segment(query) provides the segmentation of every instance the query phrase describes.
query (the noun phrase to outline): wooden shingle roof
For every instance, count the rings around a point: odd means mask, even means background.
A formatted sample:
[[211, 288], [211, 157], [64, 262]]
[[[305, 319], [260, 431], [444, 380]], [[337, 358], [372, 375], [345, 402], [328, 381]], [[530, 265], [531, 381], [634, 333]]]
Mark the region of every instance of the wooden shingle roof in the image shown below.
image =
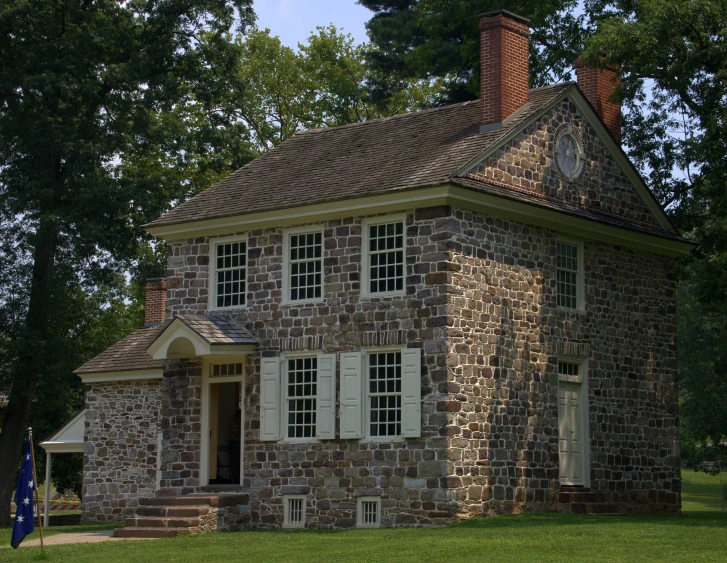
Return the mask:
[[206, 190], [178, 206], [146, 226], [157, 227], [293, 207], [350, 198], [376, 195], [442, 184], [448, 181], [455, 172], [570, 88], [576, 88], [572, 82], [530, 90], [530, 101], [501, 129], [484, 133], [479, 130], [480, 100], [474, 101], [338, 127], [310, 130], [298, 133]]

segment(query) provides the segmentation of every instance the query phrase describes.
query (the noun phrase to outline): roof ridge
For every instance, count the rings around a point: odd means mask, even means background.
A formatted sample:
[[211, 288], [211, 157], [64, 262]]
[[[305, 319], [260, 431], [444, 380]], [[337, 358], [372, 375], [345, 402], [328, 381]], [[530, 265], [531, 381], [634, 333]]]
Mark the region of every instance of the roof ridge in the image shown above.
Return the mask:
[[480, 102], [479, 97], [478, 99], [439, 106], [431, 108], [426, 108], [412, 111], [405, 113], [382, 117], [372, 119], [353, 123], [336, 126], [314, 128], [302, 130], [295, 133], [293, 137], [313, 133], [321, 133], [349, 128], [374, 124], [396, 119], [408, 118], [422, 115], [453, 108], [457, 106], [464, 106]]

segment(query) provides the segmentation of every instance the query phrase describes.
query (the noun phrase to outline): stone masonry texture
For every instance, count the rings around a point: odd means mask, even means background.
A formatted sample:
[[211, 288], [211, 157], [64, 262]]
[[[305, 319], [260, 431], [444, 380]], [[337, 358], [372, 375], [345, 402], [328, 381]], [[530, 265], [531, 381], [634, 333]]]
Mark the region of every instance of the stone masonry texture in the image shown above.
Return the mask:
[[[250, 495], [249, 522], [254, 527], [279, 527], [283, 520], [283, 494], [307, 494], [307, 527], [342, 528], [354, 526], [357, 496], [382, 496], [382, 526], [438, 525], [475, 514], [559, 509], [557, 367], [559, 356], [587, 358], [590, 478], [592, 490], [604, 493], [621, 511], [680, 511], [679, 458], [673, 454], [677, 431], [674, 264], [671, 259], [594, 240], [583, 240], [584, 311], [566, 311], [556, 307], [556, 231], [448, 206], [409, 210], [405, 215], [406, 251], [405, 296], [380, 298], [361, 296], [362, 218], [353, 216], [310, 226], [323, 231], [324, 301], [316, 304], [283, 304], [283, 228], [225, 233], [247, 238], [247, 306], [223, 311], [250, 330], [260, 345], [247, 359], [244, 388], [244, 443], [242, 492]], [[383, 342], [422, 350], [422, 437], [386, 442], [338, 439], [306, 443], [260, 442], [260, 360], [290, 350], [333, 353], [359, 350]], [[472, 171], [471, 178], [529, 190], [644, 223], [655, 222], [623, 174], [571, 102], [565, 101]], [[161, 495], [175, 495], [199, 491], [202, 380], [200, 359], [167, 361], [163, 381], [155, 387], [163, 437]], [[201, 237], [168, 243], [167, 315], [208, 313], [211, 238]], [[564, 122], [577, 126], [584, 141], [587, 162], [579, 180], [565, 183], [559, 176], [553, 160], [554, 136]]]
[[95, 521], [100, 522], [119, 521], [133, 514], [139, 498], [154, 495], [156, 491], [157, 468], [158, 418], [162, 398], [159, 381], [129, 381], [125, 382], [94, 383], [86, 385], [86, 407], [83, 486], [83, 519], [88, 522]]

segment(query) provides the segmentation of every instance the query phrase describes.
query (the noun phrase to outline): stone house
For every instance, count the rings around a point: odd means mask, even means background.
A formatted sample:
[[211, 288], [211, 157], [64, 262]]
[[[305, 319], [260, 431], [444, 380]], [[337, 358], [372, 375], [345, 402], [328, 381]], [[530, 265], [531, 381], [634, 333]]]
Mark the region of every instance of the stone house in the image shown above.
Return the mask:
[[128, 520], [124, 535], [161, 535], [249, 526], [338, 528], [358, 526], [439, 525], [472, 515], [524, 511], [680, 511], [680, 490], [676, 377], [674, 261], [692, 246], [679, 235], [620, 147], [620, 107], [608, 99], [615, 87], [614, 72], [577, 65], [578, 82], [528, 88], [529, 27], [526, 19], [502, 10], [481, 16], [482, 99], [348, 126], [301, 132], [145, 227], [167, 243], [168, 275], [147, 285], [147, 324], [77, 370], [86, 385], [84, 480], [85, 521]]

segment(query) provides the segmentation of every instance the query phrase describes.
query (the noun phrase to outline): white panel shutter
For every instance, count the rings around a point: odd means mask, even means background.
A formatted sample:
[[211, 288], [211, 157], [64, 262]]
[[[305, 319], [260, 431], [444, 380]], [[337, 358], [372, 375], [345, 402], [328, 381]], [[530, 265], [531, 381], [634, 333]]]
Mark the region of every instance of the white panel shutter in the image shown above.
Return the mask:
[[421, 437], [421, 351], [418, 349], [406, 349], [402, 351], [402, 437]]
[[317, 373], [317, 404], [316, 427], [316, 437], [320, 439], [335, 439], [336, 401], [336, 354], [319, 354], [317, 364], [318, 368]]
[[362, 355], [359, 351], [351, 353], [341, 353], [340, 360], [341, 383], [340, 396], [340, 438], [345, 439], [354, 439], [362, 437]]
[[260, 412], [261, 416], [260, 427], [260, 441], [277, 441], [280, 437], [280, 411], [279, 407], [280, 395], [280, 358], [262, 358], [261, 363], [260, 402]]

